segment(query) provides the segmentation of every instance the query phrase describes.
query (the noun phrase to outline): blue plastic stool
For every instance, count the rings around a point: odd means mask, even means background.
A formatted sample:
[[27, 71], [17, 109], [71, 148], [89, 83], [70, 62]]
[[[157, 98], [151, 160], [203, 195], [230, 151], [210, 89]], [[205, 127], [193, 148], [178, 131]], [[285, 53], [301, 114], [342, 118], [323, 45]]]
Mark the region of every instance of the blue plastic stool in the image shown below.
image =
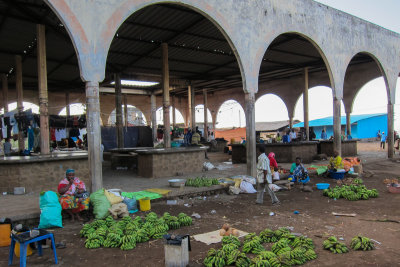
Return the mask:
[[[31, 239], [22, 242], [12, 234], [11, 237], [11, 243], [10, 248], [8, 265], [12, 265], [13, 258], [14, 252], [15, 244], [17, 241], [20, 245], [20, 267], [24, 267], [26, 266], [26, 262], [27, 246], [31, 243], [37, 242], [38, 253], [39, 256], [42, 256], [42, 246], [41, 242], [38, 242], [42, 240], [49, 239], [51, 240], [52, 248], [54, 255], [55, 260], [55, 264], [58, 264], [58, 262], [55, 245], [54, 236], [52, 233], [46, 233], [48, 234], [41, 235]], [[27, 232], [21, 234], [24, 234], [29, 233], [29, 231]]]

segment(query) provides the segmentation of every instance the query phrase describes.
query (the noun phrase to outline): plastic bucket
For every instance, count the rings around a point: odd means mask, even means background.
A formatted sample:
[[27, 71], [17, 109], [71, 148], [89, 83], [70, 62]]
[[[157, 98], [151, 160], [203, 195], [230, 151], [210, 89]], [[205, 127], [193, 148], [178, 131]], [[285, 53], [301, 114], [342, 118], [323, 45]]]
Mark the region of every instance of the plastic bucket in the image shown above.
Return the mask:
[[139, 199], [140, 210], [143, 211], [147, 211], [151, 209], [150, 198], [144, 197], [146, 198]]
[[11, 232], [11, 225], [9, 224], [0, 224], [0, 247], [5, 247], [10, 245], [11, 243], [11, 236], [10, 238]]
[[[14, 252], [17, 257], [20, 257], [20, 244], [21, 243], [17, 242], [15, 244]], [[32, 253], [32, 249], [29, 244], [27, 247], [27, 255], [25, 256], [30, 256]]]

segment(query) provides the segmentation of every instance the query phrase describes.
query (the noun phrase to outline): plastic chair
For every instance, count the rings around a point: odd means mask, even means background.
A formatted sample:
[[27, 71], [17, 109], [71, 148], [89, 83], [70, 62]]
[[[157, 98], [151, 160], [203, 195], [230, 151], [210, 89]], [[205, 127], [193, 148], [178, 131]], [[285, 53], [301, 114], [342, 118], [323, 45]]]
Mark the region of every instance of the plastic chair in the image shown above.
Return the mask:
[[42, 240], [49, 239], [51, 240], [52, 249], [54, 254], [55, 264], [58, 264], [58, 262], [55, 245], [54, 236], [52, 233], [48, 233], [42, 234], [42, 230], [40, 230], [41, 234], [38, 236], [31, 239], [26, 240], [22, 240], [20, 236], [24, 236], [29, 235], [29, 231], [21, 234], [17, 236], [13, 234], [11, 236], [11, 242], [9, 254], [9, 258], [8, 265], [12, 265], [14, 252], [15, 244], [17, 241], [20, 245], [20, 267], [25, 267], [26, 265], [27, 246], [31, 243], [37, 242], [38, 253], [39, 256], [42, 256], [42, 246], [41, 242], [38, 242]]

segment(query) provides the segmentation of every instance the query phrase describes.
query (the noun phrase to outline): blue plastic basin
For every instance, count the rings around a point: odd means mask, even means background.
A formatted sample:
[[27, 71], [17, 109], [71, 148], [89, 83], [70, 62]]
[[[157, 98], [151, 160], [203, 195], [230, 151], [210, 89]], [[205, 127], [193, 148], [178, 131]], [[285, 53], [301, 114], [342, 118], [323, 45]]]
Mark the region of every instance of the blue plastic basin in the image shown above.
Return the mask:
[[317, 185], [316, 183], [317, 189], [321, 190], [328, 189], [330, 185], [329, 183], [318, 183]]

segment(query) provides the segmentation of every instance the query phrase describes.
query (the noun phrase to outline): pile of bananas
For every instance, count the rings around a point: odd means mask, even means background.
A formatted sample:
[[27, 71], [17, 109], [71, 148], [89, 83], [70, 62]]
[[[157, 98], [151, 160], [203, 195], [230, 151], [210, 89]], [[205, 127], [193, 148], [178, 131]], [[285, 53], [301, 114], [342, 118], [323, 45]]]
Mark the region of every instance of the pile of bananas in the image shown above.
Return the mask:
[[202, 178], [199, 177], [195, 178], [188, 178], [185, 183], [185, 186], [198, 187], [209, 187], [213, 185], [219, 185], [219, 183], [218, 179], [212, 178]]
[[272, 243], [277, 241], [278, 240], [276, 236], [275, 235], [274, 231], [273, 231], [270, 229], [267, 228], [260, 232], [259, 236], [261, 239], [263, 243]]
[[109, 232], [103, 244], [104, 247], [115, 248], [120, 246], [122, 241], [121, 235], [118, 234], [113, 232]]
[[180, 213], [178, 214], [178, 218], [180, 225], [181, 226], [188, 226], [192, 225], [192, 218], [184, 213]]
[[280, 227], [282, 228], [277, 229], [274, 233], [277, 240], [278, 240], [283, 236], [281, 235], [288, 234], [290, 233], [290, 230], [284, 227]]
[[251, 260], [247, 257], [245, 253], [240, 253], [236, 259], [235, 266], [238, 267], [246, 267], [250, 266], [251, 262]]
[[[361, 184], [356, 185], [352, 184], [354, 185], [348, 185], [336, 186], [335, 188], [323, 190], [323, 195], [328, 197], [331, 198], [339, 199], [340, 198], [344, 198], [351, 201], [363, 200], [367, 200], [370, 198], [375, 198], [379, 196], [378, 190], [374, 189], [368, 190], [365, 185], [361, 185]], [[362, 181], [360, 178], [361, 182], [356, 179], [353, 182], [357, 180], [357, 183], [362, 183]]]
[[316, 247], [315, 246], [312, 239], [311, 238], [307, 238], [303, 236], [298, 236], [300, 237], [297, 237], [292, 241], [290, 245], [294, 248], [301, 247], [311, 250], [312, 250]]
[[250, 238], [245, 239], [242, 250], [245, 254], [246, 253], [258, 254], [266, 249], [261, 245], [261, 238], [255, 235]]
[[361, 236], [357, 236], [353, 238], [350, 244], [350, 247], [354, 250], [364, 250], [362, 251], [372, 250], [375, 248], [373, 243], [369, 238]]
[[97, 230], [90, 224], [84, 224], [81, 230], [80, 231], [80, 236], [83, 237], [87, 238], [89, 234], [93, 233]]
[[242, 252], [239, 251], [241, 250], [236, 249], [228, 253], [226, 253], [226, 265], [231, 265], [235, 264], [239, 257], [240, 259]]
[[338, 242], [337, 238], [335, 236], [331, 236], [323, 242], [323, 247], [325, 250], [329, 250], [334, 253], [337, 254], [337, 253], [340, 254], [349, 252], [349, 251], [346, 245], [342, 243]]
[[126, 235], [122, 237], [121, 243], [122, 243], [120, 247], [121, 250], [130, 250], [135, 248], [136, 246], [136, 240], [134, 236], [132, 235]]
[[89, 234], [88, 238], [85, 242], [85, 247], [89, 249], [100, 248], [101, 246], [104, 242], [104, 238], [101, 236], [95, 233], [90, 233], [92, 234]]
[[206, 267], [222, 267], [226, 265], [225, 256], [226, 258], [225, 252], [222, 250], [216, 250], [212, 248], [208, 251], [207, 256], [204, 260], [204, 262], [203, 262]]
[[240, 240], [235, 236], [232, 235], [228, 236], [224, 236], [222, 239], [222, 244], [223, 246], [229, 244], [234, 244], [238, 249], [241, 245], [241, 244]]

